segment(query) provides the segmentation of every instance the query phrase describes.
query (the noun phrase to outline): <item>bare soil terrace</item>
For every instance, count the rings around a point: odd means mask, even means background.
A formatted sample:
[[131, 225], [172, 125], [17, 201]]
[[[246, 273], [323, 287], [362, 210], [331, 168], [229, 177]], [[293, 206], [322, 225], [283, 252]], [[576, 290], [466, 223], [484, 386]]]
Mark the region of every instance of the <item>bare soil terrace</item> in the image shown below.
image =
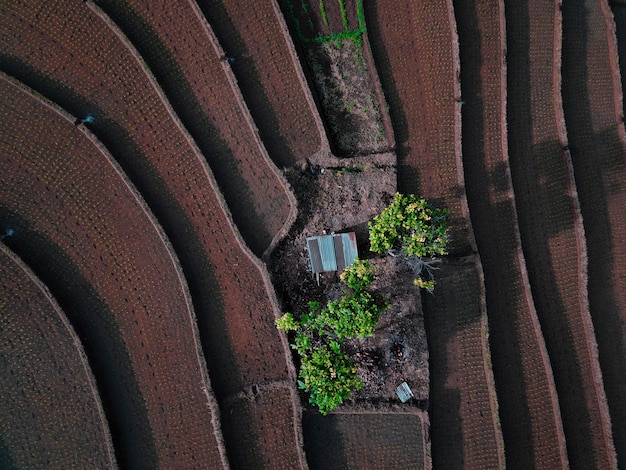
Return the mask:
[[[193, 146], [155, 83], [142, 67], [142, 62], [115, 28], [83, 3], [76, 3], [59, 10], [52, 4], [41, 5], [23, 4], [9, 11], [6, 6], [0, 13], [12, 21], [3, 22], [0, 31], [6, 67], [19, 78], [45, 93], [80, 117], [91, 111], [97, 119], [90, 127], [116, 157], [139, 188], [172, 242], [188, 279], [197, 314], [203, 348], [218, 401], [251, 385], [285, 379], [290, 376], [285, 349], [274, 323], [276, 308], [269, 280], [260, 262], [252, 256], [239, 237], [217, 189], [217, 185], [198, 150]], [[245, 441], [255, 431], [248, 426], [232, 437]], [[280, 405], [293, 410], [296, 404], [288, 399]], [[290, 435], [296, 432], [287, 422], [282, 429]], [[235, 442], [226, 443], [226, 448], [244, 448]], [[72, 24], [72, 36], [66, 35], [68, 22]], [[88, 38], [99, 37], [96, 43]]]
[[[6, 467], [73, 467], [85, 465], [95, 468], [112, 468], [117, 465], [110, 433], [93, 376], [81, 344], [60, 307], [43, 285], [15, 254], [4, 246], [0, 246], [0, 276], [3, 280], [0, 286], [0, 366], [4, 377], [0, 382], [0, 427], [3, 437], [3, 447], [9, 448], [6, 457], [0, 450], [0, 462]], [[71, 437], [67, 432], [68, 428], [73, 430]]]
[[[57, 112], [4, 78], [0, 83], [3, 123], [1, 137], [3, 158], [0, 167], [7, 180], [0, 190], [2, 225], [13, 226], [17, 234], [9, 245], [37, 271], [61, 301], [84, 342], [98, 382], [111, 426], [120, 464], [187, 465], [196, 460], [210, 466], [222, 466], [221, 441], [212, 426], [216, 411], [198, 341], [196, 320], [176, 260], [154, 221], [108, 155], [72, 124], [72, 118]], [[172, 402], [186, 403], [182, 409], [170, 406]]]
[[239, 231], [252, 251], [260, 257], [284, 226], [291, 222], [294, 209], [293, 198], [267, 153], [241, 95], [223, 52], [208, 24], [193, 1], [182, 0], [172, 4], [148, 3], [137, 1], [99, 1], [98, 3], [122, 29], [148, 63], [176, 112], [197, 143], [210, 166]]

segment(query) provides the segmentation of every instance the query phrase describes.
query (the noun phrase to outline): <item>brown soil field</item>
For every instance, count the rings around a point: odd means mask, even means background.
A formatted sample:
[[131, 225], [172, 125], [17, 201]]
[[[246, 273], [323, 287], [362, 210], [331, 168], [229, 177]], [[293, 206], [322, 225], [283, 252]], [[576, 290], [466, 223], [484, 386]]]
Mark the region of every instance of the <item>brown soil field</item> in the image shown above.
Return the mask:
[[424, 304], [427, 312], [426, 325], [428, 331], [431, 368], [431, 404], [430, 409], [433, 465], [437, 468], [504, 468], [504, 448], [498, 417], [498, 404], [494, 389], [488, 341], [487, 315], [480, 266], [475, 256], [456, 262], [445, 262], [437, 273], [437, 285], [434, 295], [425, 294]]
[[417, 413], [334, 413], [324, 417], [317, 413], [306, 413], [303, 419], [303, 429], [307, 444], [306, 448], [310, 470], [358, 470], [373, 469], [422, 470], [431, 468], [427, 447], [422, 436], [428, 435], [428, 423], [424, 421], [424, 415]]
[[[610, 11], [604, 2], [576, 1], [563, 4], [563, 102], [576, 183], [584, 222], [589, 260], [588, 273], [588, 291], [591, 314], [597, 337], [599, 356], [613, 429], [613, 435], [619, 468], [626, 464], [626, 349], [626, 169], [622, 85], [620, 80], [614, 22]], [[616, 6], [617, 35], [622, 41], [626, 34], [626, 23], [623, 15], [617, 15], [621, 8]]]
[[80, 341], [60, 307], [37, 277], [6, 247], [0, 245], [0, 276], [3, 280], [0, 286], [0, 390], [0, 431], [3, 449], [0, 453], [0, 465], [4, 468], [66, 468], [86, 466], [93, 468], [115, 468], [116, 462], [110, 432], [93, 376]]
[[278, 168], [287, 167], [322, 150], [328, 151], [328, 144], [320, 118], [298, 60], [295, 48], [289, 36], [285, 22], [275, 0], [256, 2], [233, 0], [212, 1], [198, 0], [198, 4], [214, 30], [227, 56], [236, 58], [230, 65], [237, 79], [238, 84], [254, 118], [264, 143]]
[[[228, 440], [231, 434], [237, 435], [247, 427], [251, 427], [255, 433], [248, 436], [248, 441], [241, 441], [242, 447], [229, 451], [229, 457], [232, 468], [249, 469], [263, 468], [280, 470], [287, 469], [306, 468], [306, 459], [302, 451], [301, 410], [297, 406], [297, 413], [282, 404], [286, 402], [299, 401], [298, 396], [291, 383], [275, 383], [264, 387], [253, 386], [245, 392], [233, 397], [223, 407], [224, 436]], [[286, 429], [293, 429], [292, 433], [283, 432]]]
[[[365, 11], [369, 27], [369, 37], [393, 121], [398, 157], [398, 182], [400, 191], [416, 193], [451, 209], [452, 254], [462, 254], [474, 250], [465, 194], [460, 144], [460, 99], [457, 80], [458, 66], [451, 5], [442, 3], [436, 7], [405, 2], [400, 6], [371, 1]], [[501, 465], [502, 449], [493, 379], [491, 375], [487, 340], [480, 322], [470, 328], [466, 323], [439, 322], [438, 310], [455, 311], [466, 306], [467, 300], [458, 298], [454, 292], [437, 286], [434, 303], [425, 303], [427, 332], [429, 337], [430, 362], [432, 377], [431, 384], [430, 409], [440, 422], [433, 422], [432, 436], [433, 464], [445, 467], [458, 465], [466, 454], [468, 462], [481, 466], [481, 458], [490, 459], [497, 465]], [[474, 294], [479, 298], [483, 287], [479, 269], [465, 271], [465, 283], [480, 289]], [[470, 397], [457, 381], [457, 390], [451, 393], [447, 390], [449, 380], [456, 381], [460, 376], [463, 386], [469, 382], [480, 394]], [[466, 350], [462, 363], [457, 357], [459, 350], [449, 349], [448, 340], [453, 335]], [[489, 456], [482, 457], [473, 449], [476, 438], [481, 443], [480, 447], [492, 450]], [[466, 364], [485, 373], [465, 375]], [[477, 302], [472, 313], [477, 315], [481, 307]], [[406, 14], [396, 15], [398, 9]], [[448, 283], [445, 278], [437, 282]]]
[[369, 39], [391, 115], [395, 137], [398, 160], [398, 186], [400, 192], [417, 194], [450, 210], [452, 231], [452, 253], [465, 253], [471, 250], [473, 244], [465, 195], [460, 146], [460, 107], [457, 77], [458, 66], [450, 7], [443, 1], [434, 6], [407, 1], [393, 4], [379, 1], [366, 3], [365, 8]]
[[[535, 2], [513, 6], [508, 20], [511, 36], [507, 53], [508, 75], [508, 111], [510, 164], [523, 250], [525, 255], [533, 298], [551, 362], [558, 396], [570, 465], [581, 468], [614, 468], [616, 464], [605, 393], [601, 385], [602, 381], [594, 332], [590, 317], [587, 293], [587, 256], [585, 235], [568, 151], [562, 151], [567, 140], [560, 99], [561, 10], [551, 0], [541, 4]], [[551, 7], [554, 15], [546, 15]], [[529, 20], [527, 25], [523, 19], [525, 14]]]
[[128, 37], [148, 64], [181, 120], [194, 138], [207, 160], [237, 226], [250, 248], [259, 256], [270, 246], [273, 239], [290, 220], [295, 202], [278, 171], [270, 159], [261, 141], [227, 63], [222, 59], [224, 55], [206, 21], [193, 2], [184, 0], [166, 4], [111, 0], [97, 2]]
[[[10, 21], [2, 23], [3, 52], [8, 69], [18, 78], [50, 96], [64, 107], [80, 117], [91, 111], [97, 118], [89, 127], [108, 148], [136, 184], [168, 235], [181, 261], [196, 309], [203, 348], [218, 401], [250, 385], [286, 379], [290, 373], [286, 345], [273, 324], [277, 309], [271, 285], [265, 269], [243, 244], [224, 205], [211, 172], [199, 151], [191, 142], [155, 82], [142, 66], [135, 50], [125, 42], [114, 26], [82, 3], [58, 10], [48, 3], [42, 11], [26, 4], [15, 11], [0, 10]], [[253, 429], [245, 427], [236, 437], [245, 441]], [[62, 33], [67, 22], [72, 22], [73, 38]], [[281, 405], [292, 410], [296, 403], [287, 401]], [[226, 447], [241, 448], [236, 442], [229, 442]], [[96, 35], [99, 42], [90, 41]]]
[[181, 467], [197, 462], [210, 467], [222, 466], [221, 437], [212, 426], [218, 418], [200, 349], [195, 317], [177, 261], [151, 216], [108, 155], [90, 141], [89, 137], [74, 126], [71, 117], [59, 113], [4, 78], [0, 84], [2, 103], [2, 173], [7, 180], [0, 190], [3, 225], [14, 224], [16, 233], [10, 244], [41, 276], [60, 300], [68, 305], [67, 314], [83, 340], [100, 386], [121, 465]]
[[[472, 135], [474, 139], [464, 139], [464, 159], [471, 213], [479, 250], [484, 267], [493, 365], [500, 406], [500, 414], [508, 466], [523, 468], [536, 465], [557, 468], [567, 465], [567, 458], [558, 403], [550, 365], [531, 294], [520, 240], [515, 203], [512, 192], [505, 133], [502, 125], [506, 117], [504, 107], [505, 101], [502, 64], [504, 26], [501, 7], [489, 17], [489, 13], [482, 10], [482, 1], [468, 6], [471, 17], [459, 22], [461, 41], [462, 84], [465, 88], [464, 135]], [[498, 41], [489, 41], [489, 34], [496, 34]], [[485, 59], [476, 63], [476, 53]], [[473, 69], [462, 70], [465, 64]]]

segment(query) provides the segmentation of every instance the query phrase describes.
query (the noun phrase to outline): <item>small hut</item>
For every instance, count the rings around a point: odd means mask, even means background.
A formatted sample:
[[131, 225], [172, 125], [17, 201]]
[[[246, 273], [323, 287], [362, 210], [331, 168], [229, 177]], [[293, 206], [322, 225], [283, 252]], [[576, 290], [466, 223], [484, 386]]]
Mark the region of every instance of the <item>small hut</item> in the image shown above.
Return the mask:
[[358, 252], [355, 232], [346, 233], [314, 236], [306, 239], [312, 273], [316, 278], [319, 284], [319, 274], [323, 272], [328, 272], [341, 271], [352, 264], [358, 256]]

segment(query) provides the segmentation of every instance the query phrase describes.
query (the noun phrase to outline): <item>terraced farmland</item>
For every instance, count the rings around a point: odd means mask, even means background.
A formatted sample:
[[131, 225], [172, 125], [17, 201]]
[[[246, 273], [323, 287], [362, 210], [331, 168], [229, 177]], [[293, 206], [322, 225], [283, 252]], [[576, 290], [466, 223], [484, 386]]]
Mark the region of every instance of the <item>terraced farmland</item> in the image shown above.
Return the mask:
[[323, 417], [318, 414], [305, 415], [303, 423], [310, 469], [315, 470], [381, 468], [402, 470], [430, 468], [430, 460], [422, 439], [427, 425], [420, 414], [339, 413]]
[[198, 144], [208, 162], [239, 229], [247, 243], [256, 254], [261, 256], [284, 226], [292, 221], [295, 202], [283, 179], [269, 159], [231, 73], [223, 58], [224, 54], [198, 8], [191, 0], [180, 0], [175, 6], [156, 3], [108, 1], [98, 3], [122, 29], [145, 59], [170, 100], [174, 109]]
[[[626, 8], [613, 2], [614, 17], [606, 0], [447, 0], [438, 2], [391, 0], [180, 0], [156, 3], [137, 0], [9, 0], [0, 3], [0, 410], [0, 468], [374, 468], [616, 468], [626, 465], [626, 233], [626, 137], [618, 44], [626, 52]], [[384, 200], [389, 188], [368, 175], [396, 173], [399, 191], [414, 193], [451, 212], [451, 249], [437, 270], [435, 295], [422, 292], [430, 365], [430, 397], [401, 404], [393, 398], [358, 395], [326, 418], [312, 411], [296, 387], [296, 368], [284, 334], [273, 325], [291, 291], [273, 285], [264, 262], [302, 216], [347, 209], [368, 198], [359, 192], [330, 203], [320, 174], [362, 178]], [[306, 194], [312, 197], [296, 203], [284, 174]], [[365, 223], [349, 229], [366, 233]], [[338, 116], [353, 127], [337, 125]]]
[[[5, 247], [0, 247], [0, 275], [3, 280], [0, 290], [0, 367], [6, 379], [0, 382], [0, 430], [3, 444], [11, 458], [2, 459], [3, 466], [23, 468], [54, 468], [88, 466], [93, 468], [113, 467], [116, 463], [110, 432], [93, 376], [81, 344], [64, 313], [45, 287], [17, 256]], [[71, 428], [75, 433], [70, 436], [66, 431]]]
[[[589, 257], [588, 276], [588, 295], [591, 314], [597, 338], [599, 357], [619, 467], [626, 465], [626, 370], [623, 358], [626, 357], [626, 276], [624, 270], [624, 259], [626, 252], [626, 170], [622, 96], [613, 19], [607, 5], [602, 2], [573, 1], [563, 4], [563, 103], [576, 184], [580, 200]], [[623, 20], [618, 26], [618, 35], [623, 36], [623, 32]]]
[[[10, 223], [19, 235], [11, 246], [40, 276], [60, 301], [84, 342], [100, 387], [121, 465], [148, 465], [183, 466], [196, 461], [208, 466], [221, 466], [221, 438], [213, 424], [218, 419], [198, 341], [196, 320], [175, 258], [151, 216], [108, 156], [73, 125], [71, 119], [11, 83], [4, 77], [0, 83], [3, 122], [1, 170], [6, 179], [0, 190], [3, 223]], [[171, 406], [174, 399], [186, 406]]]
[[237, 0], [222, 0], [218, 1], [196, 0], [213, 28], [227, 56], [231, 58], [230, 64], [272, 159], [279, 168], [289, 166], [320, 151], [328, 151], [328, 142], [319, 116], [296, 55], [295, 48], [289, 37], [284, 19], [275, 0], [259, 2], [249, 2]]
[[[561, 11], [550, 1], [522, 3], [509, 7], [509, 37], [507, 55], [509, 78], [509, 96], [508, 109], [510, 164], [517, 205], [522, 244], [527, 262], [531, 289], [554, 374], [570, 464], [582, 468], [610, 468], [616, 465], [610, 424], [597, 356], [597, 348], [589, 313], [589, 303], [587, 295], [587, 254], [585, 234], [568, 151], [563, 149], [567, 142], [560, 98], [560, 48]], [[529, 24], [519, 20], [527, 15]], [[552, 7], [554, 15], [545, 14]], [[519, 77], [528, 77], [519, 83]]]

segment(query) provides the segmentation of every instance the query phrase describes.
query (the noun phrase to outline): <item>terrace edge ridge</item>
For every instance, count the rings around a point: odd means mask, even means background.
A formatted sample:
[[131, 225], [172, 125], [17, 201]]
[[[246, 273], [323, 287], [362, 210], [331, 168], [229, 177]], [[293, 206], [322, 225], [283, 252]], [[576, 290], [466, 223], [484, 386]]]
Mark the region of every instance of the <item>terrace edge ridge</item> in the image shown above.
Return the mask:
[[[286, 195], [290, 205], [288, 217], [276, 234], [272, 238], [271, 242], [265, 250], [261, 257], [262, 261], [267, 259], [275, 247], [288, 232], [298, 216], [297, 202], [293, 192], [283, 173], [277, 167], [270, 157], [266, 147], [260, 136], [258, 128], [253, 118], [249, 108], [243, 97], [237, 80], [228, 62], [226, 60], [222, 65], [225, 75], [244, 118], [248, 125], [254, 137], [256, 147], [270, 170], [275, 176], [280, 183]], [[195, 0], [187, 0], [190, 7], [200, 22], [207, 35], [210, 43], [220, 57], [225, 56], [225, 52], [207, 19], [201, 11]]]
[[[563, 104], [562, 87], [562, 55], [563, 27], [562, 0], [558, 0], [555, 10], [554, 66], [553, 84], [556, 121], [556, 127], [560, 142], [563, 149], [562, 154], [566, 169], [566, 181], [568, 194], [573, 214], [574, 235], [577, 247], [579, 263], [579, 284], [581, 288], [578, 294], [581, 314], [581, 320], [584, 333], [586, 350], [592, 372], [592, 380], [594, 387], [594, 392], [599, 414], [602, 421], [601, 426], [606, 454], [613, 469], [617, 467], [617, 458], [612, 431], [612, 422], [603, 383], [603, 376], [599, 360], [599, 353], [596, 335], [592, 320], [588, 292], [588, 255], [586, 235], [581, 207], [576, 184], [573, 162], [568, 147], [568, 137]], [[610, 57], [614, 86], [616, 77], [620, 84], [619, 67], [612, 59], [616, 58], [617, 50], [615, 31], [613, 26], [613, 38], [615, 42], [615, 57]], [[606, 12], [601, 8], [607, 24], [607, 39], [611, 51], [611, 32]], [[624, 130], [622, 121], [620, 134], [621, 138]], [[615, 111], [618, 113], [618, 104]], [[617, 103], [621, 103], [621, 97]], [[601, 1], [602, 6], [606, 3]]]
[[[147, 218], [165, 247], [180, 283], [187, 307], [187, 311], [193, 333], [194, 345], [202, 379], [204, 385], [203, 390], [207, 400], [207, 405], [211, 413], [213, 429], [223, 467], [226, 470], [230, 468], [228, 462], [227, 455], [221, 429], [219, 405], [213, 392], [206, 362], [201, 346], [197, 321], [187, 282], [178, 258], [172, 245], [153, 212], [149, 208], [143, 197], [108, 150], [92, 132], [84, 126], [77, 126], [83, 134], [105, 158], [107, 162], [117, 174]], [[0, 71], [0, 77], [29, 95], [70, 123], [74, 123], [74, 117], [56, 103], [50, 100], [16, 79]]]
[[[95, 378], [83, 346], [71, 323], [48, 288], [21, 258], [8, 247], [4, 243], [0, 242], [0, 250], [10, 258], [14, 263], [31, 281], [40, 290], [42, 294], [48, 301], [70, 336], [84, 370], [89, 387], [94, 399], [105, 439], [105, 444], [109, 460], [110, 468], [117, 468], [117, 463], [109, 424], [105, 414], [102, 402]], [[0, 72], [0, 77], [6, 78], [2, 72]]]

